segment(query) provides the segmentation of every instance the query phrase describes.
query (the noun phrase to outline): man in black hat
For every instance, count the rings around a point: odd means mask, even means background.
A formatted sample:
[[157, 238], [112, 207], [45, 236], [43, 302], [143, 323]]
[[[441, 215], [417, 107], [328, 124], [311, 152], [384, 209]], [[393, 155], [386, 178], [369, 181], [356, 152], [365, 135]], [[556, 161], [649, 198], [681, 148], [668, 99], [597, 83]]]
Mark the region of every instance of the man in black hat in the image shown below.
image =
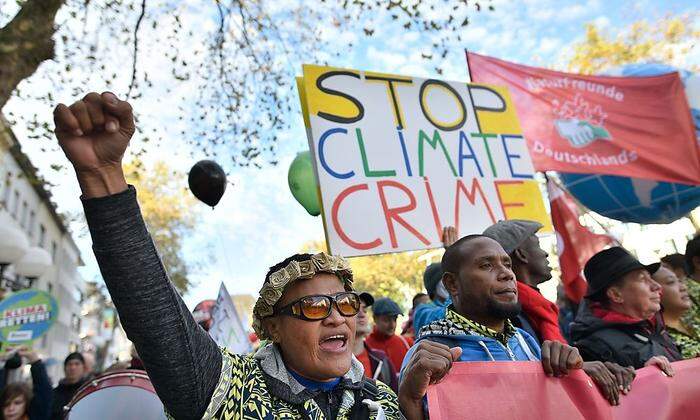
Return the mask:
[[374, 303], [375, 300], [371, 294], [363, 291], [360, 295], [360, 309], [356, 317], [356, 323], [355, 340], [353, 346], [353, 353], [357, 359], [361, 362], [364, 368], [366, 377], [381, 381], [389, 386], [396, 392], [398, 392], [398, 375], [396, 370], [385, 353], [380, 350], [371, 349], [365, 342], [366, 338], [372, 331], [372, 327], [369, 321], [368, 310]]
[[680, 353], [668, 334], [660, 317], [661, 286], [653, 280], [647, 268], [624, 249], [620, 247], [612, 247], [596, 254], [585, 264], [584, 273], [588, 283], [588, 290], [571, 330], [574, 343], [579, 349], [584, 360], [595, 360], [618, 363], [623, 366], [630, 366], [636, 369], [650, 365], [656, 365], [668, 376], [674, 375], [670, 363], [681, 359]]

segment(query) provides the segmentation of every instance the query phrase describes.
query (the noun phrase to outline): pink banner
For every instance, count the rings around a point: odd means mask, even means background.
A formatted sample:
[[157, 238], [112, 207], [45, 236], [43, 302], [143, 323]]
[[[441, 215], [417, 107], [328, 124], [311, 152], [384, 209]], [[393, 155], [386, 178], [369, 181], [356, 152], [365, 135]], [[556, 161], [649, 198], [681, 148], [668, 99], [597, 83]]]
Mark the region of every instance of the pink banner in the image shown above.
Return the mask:
[[449, 420], [469, 417], [487, 420], [527, 419], [548, 420], [562, 419], [569, 420], [587, 419], [606, 420], [633, 420], [652, 419], [683, 420], [700, 416], [700, 359], [693, 359], [674, 363], [675, 376], [670, 378], [663, 375], [657, 367], [650, 367], [638, 370], [630, 394], [621, 396], [620, 406], [610, 406], [589, 377], [581, 369], [564, 378], [552, 378], [545, 375], [540, 364], [533, 362], [459, 362], [454, 365], [449, 375], [440, 383], [429, 388], [428, 401], [431, 420]]

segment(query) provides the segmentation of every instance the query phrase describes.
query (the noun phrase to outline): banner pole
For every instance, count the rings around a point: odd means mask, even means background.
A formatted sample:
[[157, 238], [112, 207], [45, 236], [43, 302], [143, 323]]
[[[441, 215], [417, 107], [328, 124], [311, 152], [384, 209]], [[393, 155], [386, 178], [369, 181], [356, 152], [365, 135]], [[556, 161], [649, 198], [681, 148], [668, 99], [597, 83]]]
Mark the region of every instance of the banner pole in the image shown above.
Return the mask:
[[468, 50], [465, 48], [464, 50], [468, 73], [470, 83], [474, 83], [471, 70], [469, 64]]
[[592, 220], [602, 229], [603, 229], [606, 235], [610, 237], [613, 241], [615, 245], [621, 246], [621, 243], [617, 239], [610, 231], [609, 229], [593, 216], [594, 212], [586, 208], [573, 194], [569, 193], [559, 181], [555, 178], [551, 178], [543, 171], [546, 181], [548, 182], [552, 182], [558, 187], [564, 191], [568, 193], [569, 197], [573, 199], [579, 208], [579, 213], [581, 209], [586, 210], [582, 213], [585, 215], [589, 215]]

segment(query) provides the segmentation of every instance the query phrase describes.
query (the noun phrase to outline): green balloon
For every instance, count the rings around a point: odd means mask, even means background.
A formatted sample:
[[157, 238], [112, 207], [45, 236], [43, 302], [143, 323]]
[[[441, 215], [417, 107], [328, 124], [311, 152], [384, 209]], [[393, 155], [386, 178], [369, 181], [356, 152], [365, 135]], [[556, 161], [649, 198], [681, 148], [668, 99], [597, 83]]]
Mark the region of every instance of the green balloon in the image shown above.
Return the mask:
[[313, 164], [310, 151], [299, 152], [293, 161], [290, 166], [288, 174], [288, 182], [291, 192], [294, 197], [306, 210], [311, 216], [318, 216], [320, 213], [320, 205], [318, 197], [318, 187], [313, 169]]

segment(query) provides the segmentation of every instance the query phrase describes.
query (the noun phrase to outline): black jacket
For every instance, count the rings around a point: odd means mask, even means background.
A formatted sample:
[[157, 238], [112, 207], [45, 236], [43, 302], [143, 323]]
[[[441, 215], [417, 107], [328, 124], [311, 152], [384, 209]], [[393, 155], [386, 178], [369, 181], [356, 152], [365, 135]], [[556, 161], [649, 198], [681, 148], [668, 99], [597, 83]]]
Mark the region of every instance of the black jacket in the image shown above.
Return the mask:
[[574, 344], [579, 350], [584, 361], [602, 361], [614, 362], [623, 366], [631, 366], [637, 369], [643, 367], [647, 360], [654, 356], [665, 356], [672, 362], [682, 359], [680, 352], [666, 331], [661, 315], [657, 314], [655, 323], [646, 320], [636, 323], [613, 323], [607, 322], [595, 316], [590, 309], [588, 301], [583, 301], [575, 320], [571, 325], [571, 334]]
[[59, 384], [53, 391], [53, 400], [51, 412], [51, 420], [63, 420], [63, 407], [68, 404], [79, 389], [88, 379], [84, 379], [72, 384], [65, 384], [62, 380]]

